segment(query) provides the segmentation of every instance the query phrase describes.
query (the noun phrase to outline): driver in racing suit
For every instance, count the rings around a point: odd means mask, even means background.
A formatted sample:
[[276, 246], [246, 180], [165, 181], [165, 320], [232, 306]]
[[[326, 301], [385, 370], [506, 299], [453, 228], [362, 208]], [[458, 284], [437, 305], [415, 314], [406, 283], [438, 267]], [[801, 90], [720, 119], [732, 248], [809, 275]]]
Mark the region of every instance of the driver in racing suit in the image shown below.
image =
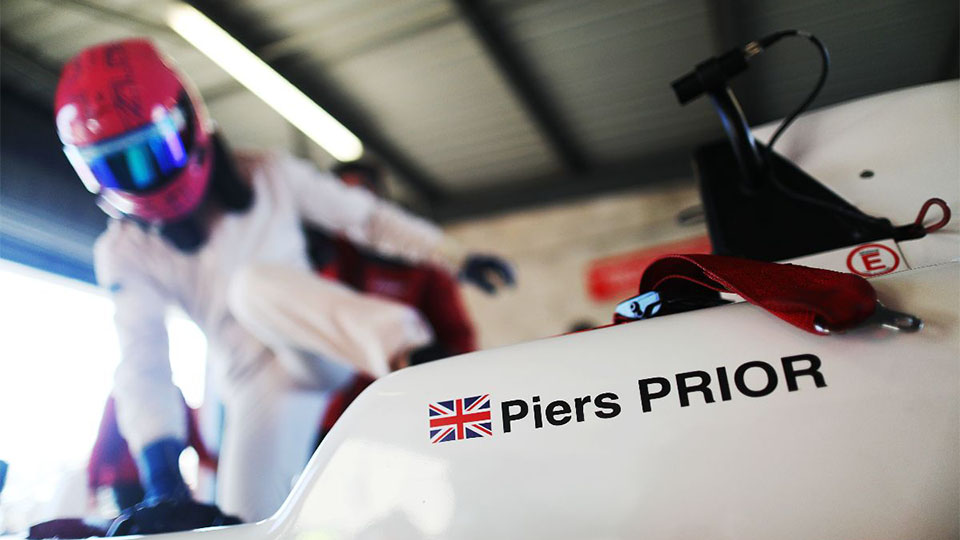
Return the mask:
[[122, 358], [116, 371], [114, 392], [120, 429], [135, 455], [148, 502], [190, 499], [177, 465], [187, 435], [182, 399], [171, 379], [165, 318], [168, 306], [179, 306], [207, 335], [213, 369], [225, 407], [225, 426], [220, 458], [217, 501], [223, 510], [250, 521], [266, 518], [278, 508], [311, 453], [325, 392], [351, 384], [359, 371], [378, 376], [388, 373], [390, 362], [431, 341], [430, 328], [413, 308], [388, 300], [359, 294], [311, 273], [300, 223], [305, 220], [384, 254], [441, 265], [468, 281], [488, 285], [492, 275], [512, 283], [509, 267], [495, 256], [460, 255], [439, 229], [360, 189], [348, 187], [302, 161], [277, 153], [230, 154], [215, 133], [197, 94], [148, 41], [132, 39], [99, 45], [82, 51], [65, 65], [57, 91], [55, 109], [58, 130], [68, 159], [112, 219], [93, 250], [98, 281], [111, 292]]

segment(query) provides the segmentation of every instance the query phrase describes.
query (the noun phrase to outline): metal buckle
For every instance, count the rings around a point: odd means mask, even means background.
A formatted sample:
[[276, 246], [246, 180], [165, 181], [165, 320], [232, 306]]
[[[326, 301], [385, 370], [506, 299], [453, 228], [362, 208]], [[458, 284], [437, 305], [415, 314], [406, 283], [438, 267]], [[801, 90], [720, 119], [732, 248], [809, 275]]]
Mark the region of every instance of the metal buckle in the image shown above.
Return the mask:
[[651, 317], [655, 315], [659, 312], [661, 305], [661, 299], [659, 294], [655, 291], [651, 291], [633, 297], [618, 304], [615, 309], [615, 313], [624, 319], [633, 320], [639, 320]]
[[718, 297], [708, 297], [694, 296], [671, 298], [656, 291], [650, 291], [633, 297], [618, 304], [615, 310], [615, 317], [622, 322], [648, 319], [653, 317], [685, 312], [727, 304], [731, 302]]
[[[855, 328], [871, 325], [878, 325], [898, 331], [911, 333], [923, 329], [923, 322], [920, 318], [910, 314], [890, 309], [885, 306], [879, 301], [877, 301], [876, 307], [872, 315], [871, 315]], [[825, 326], [819, 321], [814, 321], [814, 328], [819, 334], [827, 335], [843, 333], [843, 331], [833, 330]]]

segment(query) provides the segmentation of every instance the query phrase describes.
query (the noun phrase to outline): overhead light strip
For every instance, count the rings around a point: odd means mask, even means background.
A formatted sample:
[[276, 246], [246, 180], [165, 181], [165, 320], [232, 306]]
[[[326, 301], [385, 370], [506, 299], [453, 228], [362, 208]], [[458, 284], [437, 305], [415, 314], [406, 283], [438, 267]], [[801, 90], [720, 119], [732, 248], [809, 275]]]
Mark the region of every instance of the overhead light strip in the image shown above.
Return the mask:
[[363, 152], [363, 145], [356, 136], [312, 100], [219, 26], [195, 8], [177, 1], [168, 8], [166, 19], [170, 27], [288, 121], [339, 161], [351, 161], [360, 158]]

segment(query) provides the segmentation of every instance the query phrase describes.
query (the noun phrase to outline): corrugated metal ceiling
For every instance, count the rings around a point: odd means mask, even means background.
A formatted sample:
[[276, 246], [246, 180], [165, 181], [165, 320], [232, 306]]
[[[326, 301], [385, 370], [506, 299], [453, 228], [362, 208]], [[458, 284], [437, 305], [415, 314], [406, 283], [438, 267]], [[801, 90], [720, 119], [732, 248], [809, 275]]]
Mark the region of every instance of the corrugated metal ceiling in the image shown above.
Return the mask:
[[[200, 10], [239, 15], [254, 23], [249, 34], [273, 37], [250, 44], [263, 59], [288, 69], [343, 98], [338, 102], [381, 140], [388, 163], [437, 189], [434, 205], [486, 187], [509, 186], [517, 189], [552, 178], [567, 181], [632, 162], [638, 179], [644, 180], [644, 160], [678, 152], [720, 132], [717, 122], [706, 102], [680, 109], [669, 90], [669, 82], [707, 56], [783, 27], [804, 27], [819, 35], [831, 48], [834, 66], [820, 105], [890, 89], [956, 76], [958, 6], [956, 0], [898, 0], [886, 2], [856, 2], [744, 0], [593, 0], [488, 0], [480, 3], [463, 0], [195, 0]], [[249, 145], [284, 146], [328, 165], [330, 158], [310, 147], [266, 107], [251, 105], [251, 98], [219, 68], [163, 26], [163, 14], [169, 0], [3, 0], [0, 24], [4, 46], [54, 70], [81, 47], [105, 40], [141, 35], [151, 36], [195, 80], [214, 112], [231, 115], [221, 121], [227, 134]], [[784, 114], [808, 91], [818, 69], [814, 52], [795, 42], [770, 53], [736, 87], [752, 120], [760, 123]], [[573, 169], [550, 136], [557, 128], [586, 162], [586, 170]], [[498, 22], [487, 34], [465, 13], [477, 5]], [[521, 77], [492, 52], [499, 43], [525, 71]], [[528, 95], [541, 95], [557, 122], [544, 122]]]
[[704, 108], [679, 109], [670, 89], [670, 81], [705, 57], [717, 41], [712, 29], [707, 2], [645, 1], [632, 2], [563, 0], [555, 2], [533, 2], [518, 6], [500, 1], [510, 33], [520, 37], [519, 44], [568, 117], [579, 143], [584, 145], [592, 162], [604, 162], [631, 159], [641, 155], [657, 153], [716, 130], [709, 111]]

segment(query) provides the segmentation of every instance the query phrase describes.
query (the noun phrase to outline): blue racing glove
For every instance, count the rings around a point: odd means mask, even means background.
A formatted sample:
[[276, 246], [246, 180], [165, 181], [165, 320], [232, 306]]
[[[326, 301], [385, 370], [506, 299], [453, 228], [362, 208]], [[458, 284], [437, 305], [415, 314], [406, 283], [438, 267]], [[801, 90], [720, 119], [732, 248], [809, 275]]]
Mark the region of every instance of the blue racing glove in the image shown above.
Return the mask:
[[471, 283], [489, 294], [494, 294], [501, 285], [513, 286], [515, 283], [514, 272], [510, 264], [503, 259], [494, 255], [472, 254], [467, 256], [459, 272], [458, 276], [461, 281]]
[[164, 438], [149, 444], [144, 447], [137, 460], [138, 469], [145, 493], [144, 501], [148, 504], [162, 500], [181, 500], [190, 498], [190, 492], [182, 477], [179, 466], [179, 457], [185, 447], [184, 443], [175, 438]]
[[2, 493], [5, 484], [5, 480], [8, 467], [8, 464], [4, 461], [0, 459], [0, 493]]
[[145, 494], [144, 502], [124, 512], [113, 521], [107, 533], [109, 537], [136, 534], [153, 534], [189, 530], [206, 527], [239, 524], [240, 520], [235, 517], [223, 514], [217, 506], [199, 503], [193, 500], [180, 472], [179, 457], [186, 445], [174, 438], [165, 438], [147, 445], [141, 452], [137, 462]]

